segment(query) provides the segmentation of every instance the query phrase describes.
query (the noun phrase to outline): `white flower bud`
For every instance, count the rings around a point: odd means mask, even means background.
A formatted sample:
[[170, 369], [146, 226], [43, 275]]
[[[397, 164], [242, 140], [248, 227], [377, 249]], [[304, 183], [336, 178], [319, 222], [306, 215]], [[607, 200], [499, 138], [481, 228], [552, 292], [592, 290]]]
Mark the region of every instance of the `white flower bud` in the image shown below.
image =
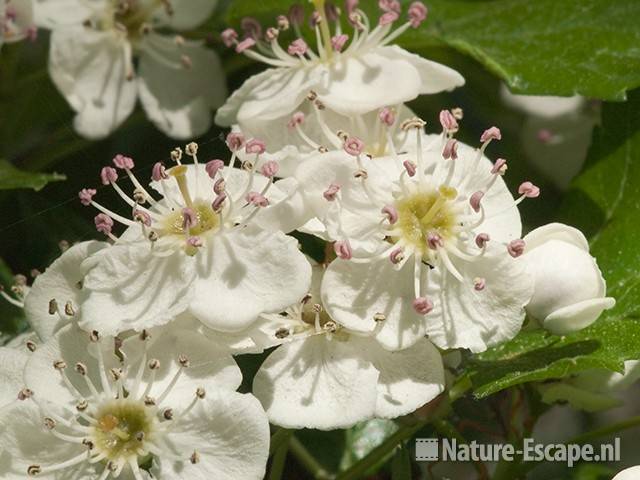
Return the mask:
[[522, 257], [534, 279], [535, 284], [533, 297], [526, 307], [527, 313], [552, 333], [561, 335], [582, 329], [590, 325], [599, 317], [603, 310], [611, 308], [615, 305], [615, 299], [606, 296], [606, 284], [594, 258], [590, 255], [587, 240], [579, 230], [560, 223], [552, 223], [534, 230], [525, 237], [526, 251]]

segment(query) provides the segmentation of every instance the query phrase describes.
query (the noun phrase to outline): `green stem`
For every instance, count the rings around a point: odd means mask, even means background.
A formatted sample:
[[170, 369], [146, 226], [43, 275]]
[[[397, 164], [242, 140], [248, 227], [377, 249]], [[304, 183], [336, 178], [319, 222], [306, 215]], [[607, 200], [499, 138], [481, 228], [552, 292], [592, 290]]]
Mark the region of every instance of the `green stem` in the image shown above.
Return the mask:
[[[284, 439], [276, 449], [272, 461], [269, 476], [269, 480], [281, 480], [284, 470], [287, 455], [289, 447], [289, 441], [288, 441], [291, 437], [291, 432], [287, 430], [287, 433], [283, 435]], [[281, 429], [276, 435], [282, 431]]]
[[327, 472], [323, 466], [317, 461], [297, 438], [292, 435], [290, 439], [289, 446], [291, 452], [302, 466], [310, 473], [315, 480], [330, 480], [335, 477], [328, 472]]
[[279, 447], [286, 443], [287, 445], [290, 438], [293, 433], [294, 432], [285, 428], [279, 428], [271, 437], [270, 441], [270, 445], [269, 454], [270, 456], [275, 454]]

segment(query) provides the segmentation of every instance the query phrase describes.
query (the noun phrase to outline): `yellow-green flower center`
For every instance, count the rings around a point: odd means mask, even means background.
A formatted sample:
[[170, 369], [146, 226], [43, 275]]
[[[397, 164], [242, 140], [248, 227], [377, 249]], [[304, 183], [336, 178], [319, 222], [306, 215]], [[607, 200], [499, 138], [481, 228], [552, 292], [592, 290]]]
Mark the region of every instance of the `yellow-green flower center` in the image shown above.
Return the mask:
[[210, 204], [202, 201], [196, 201], [193, 205], [193, 210], [197, 219], [196, 225], [191, 227], [188, 232], [183, 228], [184, 220], [182, 211], [176, 211], [167, 216], [164, 221], [164, 230], [169, 234], [179, 235], [184, 236], [188, 234], [191, 236], [200, 236], [209, 231], [215, 230], [219, 227], [220, 221], [219, 217], [212, 209]]

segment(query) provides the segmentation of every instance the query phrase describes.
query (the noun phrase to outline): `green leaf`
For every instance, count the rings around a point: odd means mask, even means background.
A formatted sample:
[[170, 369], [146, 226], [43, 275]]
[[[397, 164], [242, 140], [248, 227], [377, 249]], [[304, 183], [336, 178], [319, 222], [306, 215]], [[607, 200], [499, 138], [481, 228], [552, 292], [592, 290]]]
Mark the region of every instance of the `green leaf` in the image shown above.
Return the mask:
[[411, 480], [412, 476], [412, 470], [409, 452], [405, 445], [401, 445], [396, 451], [393, 458], [391, 466], [392, 474], [392, 480]]
[[602, 126], [597, 128], [584, 172], [576, 179], [561, 209], [561, 219], [565, 222], [577, 226], [591, 238], [591, 252], [597, 259], [608, 285], [608, 295], [615, 297], [617, 304], [588, 329], [559, 338], [542, 330], [524, 331], [511, 341], [477, 356], [472, 362], [469, 373], [476, 396], [483, 397], [514, 385], [527, 382], [562, 378], [578, 372], [594, 368], [605, 368], [622, 372], [625, 359], [640, 358], [640, 278], [637, 273], [640, 269], [640, 231], [638, 227], [640, 204], [637, 187], [640, 183], [640, 90], [630, 92], [628, 103], [606, 104], [603, 108]]
[[6, 160], [0, 160], [0, 190], [5, 190], [25, 188], [33, 189], [37, 191], [41, 189], [50, 182], [65, 180], [66, 176], [55, 173], [50, 174], [30, 172], [19, 170]]
[[[640, 3], [635, 0], [496, 0], [488, 1], [466, 0], [424, 0], [429, 9], [429, 17], [423, 26], [400, 37], [398, 44], [413, 48], [446, 45], [474, 58], [505, 81], [515, 92], [569, 96], [577, 93], [585, 96], [610, 100], [624, 100], [626, 91], [640, 86], [640, 31], [635, 24], [640, 16]], [[235, 26], [243, 16], [254, 16], [272, 25], [277, 14], [285, 13], [291, 4], [290, 0], [240, 0], [233, 3], [228, 13], [228, 20]], [[376, 2], [360, 2], [375, 24], [377, 16]], [[410, 0], [403, 0], [405, 13]]]

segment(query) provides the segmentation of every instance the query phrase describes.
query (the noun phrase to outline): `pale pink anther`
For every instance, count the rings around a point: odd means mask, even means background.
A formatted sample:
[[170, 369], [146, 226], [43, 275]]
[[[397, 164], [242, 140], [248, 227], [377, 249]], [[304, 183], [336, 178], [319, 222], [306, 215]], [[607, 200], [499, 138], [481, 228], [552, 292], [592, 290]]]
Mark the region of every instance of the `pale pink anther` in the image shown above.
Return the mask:
[[298, 38], [291, 43], [288, 47], [287, 52], [291, 55], [298, 55], [302, 56], [307, 52], [308, 46], [304, 40], [300, 38]]
[[495, 162], [491, 170], [492, 175], [493, 174], [497, 174], [504, 175], [507, 169], [507, 162], [506, 160], [502, 158], [498, 158]]
[[454, 132], [458, 130], [459, 126], [457, 121], [453, 115], [449, 110], [442, 110], [439, 115], [439, 120], [444, 131], [449, 132]]
[[119, 154], [114, 157], [113, 162], [113, 164], [117, 167], [115, 168], [124, 169], [133, 169], [134, 167], [134, 161], [129, 157], [125, 156], [121, 154]]
[[320, 14], [316, 9], [315, 11], [313, 11], [309, 21], [310, 26], [313, 28], [317, 26], [321, 23], [322, 19], [322, 18]]
[[486, 130], [485, 130], [481, 136], [480, 141], [483, 143], [493, 140], [501, 140], [501, 131], [497, 127], [493, 126]]
[[476, 245], [480, 248], [484, 248], [488, 242], [489, 242], [490, 238], [489, 234], [485, 233], [480, 233], [475, 237], [475, 241]]
[[351, 246], [348, 240], [336, 241], [334, 245], [334, 250], [337, 256], [341, 259], [345, 260], [349, 260], [352, 258], [353, 254]]
[[152, 222], [150, 215], [146, 212], [142, 210], [134, 210], [133, 215], [134, 220], [135, 220], [147, 226], [151, 226]]
[[548, 129], [542, 128], [544, 129], [540, 129], [537, 133], [537, 138], [539, 142], [544, 143], [549, 143], [553, 138], [553, 132], [552, 132]]
[[273, 27], [270, 27], [266, 30], [265, 35], [265, 39], [270, 42], [272, 42], [277, 39], [279, 35], [279, 31], [278, 29]]
[[83, 188], [78, 194], [80, 201], [84, 206], [88, 206], [91, 204], [93, 196], [97, 193], [95, 189], [91, 189]]
[[288, 17], [291, 23], [298, 26], [302, 25], [304, 21], [304, 9], [300, 4], [295, 4], [290, 7], [288, 13]]
[[517, 239], [510, 242], [507, 246], [508, 253], [513, 257], [516, 258], [520, 256], [524, 253], [525, 247], [525, 243], [523, 239]]
[[392, 264], [396, 265], [403, 261], [404, 257], [404, 251], [402, 248], [398, 247], [391, 251], [389, 255], [389, 260], [390, 260]]
[[520, 185], [518, 189], [518, 193], [528, 198], [537, 198], [540, 194], [540, 188], [535, 185], [529, 181], [525, 181]]
[[256, 45], [256, 41], [252, 38], [248, 37], [238, 43], [237, 44], [235, 49], [236, 53], [241, 53], [251, 48]]
[[469, 200], [469, 202], [471, 206], [475, 212], [479, 212], [481, 207], [481, 201], [484, 195], [484, 192], [480, 191], [476, 191], [476, 192], [472, 194]]
[[399, 217], [397, 209], [394, 206], [390, 205], [386, 205], [381, 209], [381, 213], [383, 213], [387, 218], [390, 224], [395, 224], [398, 220]]
[[255, 40], [258, 40], [262, 38], [262, 26], [258, 20], [252, 17], [244, 17], [241, 21], [241, 27], [246, 36]]
[[267, 178], [272, 178], [277, 175], [277, 174], [279, 170], [279, 166], [278, 162], [272, 160], [264, 163], [260, 170], [263, 176]]
[[416, 164], [408, 160], [403, 161], [403, 165], [409, 177], [413, 177], [416, 174], [417, 168]]
[[245, 146], [245, 150], [247, 154], [263, 154], [266, 150], [266, 145], [264, 141], [255, 138], [248, 141]]
[[359, 0], [345, 0], [345, 5], [347, 14], [350, 15], [357, 9], [359, 4]]
[[458, 149], [458, 143], [456, 139], [449, 138], [446, 143], [442, 155], [444, 159], [449, 159], [456, 160], [458, 157], [457, 151]]
[[422, 2], [416, 1], [410, 5], [408, 11], [408, 15], [411, 27], [417, 28], [426, 20], [428, 12], [427, 8]]
[[288, 123], [288, 127], [290, 128], [294, 128], [298, 125], [300, 125], [304, 122], [305, 118], [305, 114], [303, 112], [299, 111], [293, 114], [289, 122]]
[[203, 246], [203, 243], [201, 238], [197, 236], [190, 236], [187, 240], [186, 244], [190, 247], [199, 248]]
[[226, 183], [224, 179], [220, 178], [214, 182], [213, 190], [216, 195], [220, 195], [221, 194], [225, 191], [226, 187]]
[[340, 19], [340, 9], [335, 5], [331, 3], [326, 3], [325, 6], [325, 12], [327, 20], [331, 22], [334, 22]]
[[439, 234], [435, 232], [431, 232], [427, 234], [427, 239], [426, 237], [428, 247], [433, 250], [438, 250], [436, 249], [441, 248], [445, 245], [443, 239], [440, 234]]
[[221, 38], [225, 46], [230, 48], [231, 47], [236, 43], [238, 38], [238, 34], [235, 30], [231, 28], [226, 28], [221, 34]]
[[186, 231], [194, 227], [198, 224], [198, 217], [195, 211], [191, 208], [182, 208], [182, 228]]
[[341, 52], [344, 47], [349, 39], [349, 35], [345, 34], [339, 34], [341, 35], [336, 35], [331, 38], [331, 42], [333, 50], [337, 52]]
[[100, 174], [101, 181], [103, 185], [108, 185], [113, 182], [117, 182], [118, 176], [117, 171], [111, 167], [103, 167]]
[[166, 170], [164, 166], [161, 162], [156, 162], [152, 168], [152, 177], [151, 175], [152, 180], [157, 182], [168, 178], [168, 175], [166, 174]]
[[381, 10], [385, 12], [394, 11], [392, 12], [400, 13], [401, 11], [401, 6], [398, 0], [379, 0], [378, 5]]
[[222, 192], [216, 197], [212, 203], [212, 208], [216, 213], [220, 212], [227, 197], [226, 193]]
[[337, 195], [340, 190], [341, 186], [335, 183], [333, 183], [329, 185], [329, 186], [323, 193], [323, 197], [328, 201], [333, 201], [336, 199]]
[[345, 152], [353, 156], [359, 156], [364, 150], [365, 145], [359, 138], [355, 137], [348, 137], [345, 141], [343, 147]]
[[113, 219], [112, 219], [107, 215], [103, 213], [99, 213], [101, 214], [96, 215], [94, 219], [94, 223], [96, 228], [98, 232], [108, 235], [111, 233], [114, 223]]
[[227, 135], [226, 140], [226, 144], [230, 151], [234, 152], [242, 148], [245, 142], [245, 136], [241, 133], [236, 132], [232, 132]]
[[432, 301], [425, 297], [418, 297], [413, 300], [412, 305], [415, 312], [421, 315], [426, 315], [433, 310], [434, 306]]
[[15, 22], [17, 18], [17, 11], [15, 6], [10, 4], [7, 4], [5, 10], [5, 19], [11, 21], [11, 22]]
[[383, 26], [392, 24], [394, 22], [399, 19], [399, 15], [397, 12], [393, 11], [389, 11], [381, 15], [379, 19], [379, 25]]
[[396, 117], [395, 111], [391, 108], [387, 107], [385, 107], [380, 111], [379, 116], [379, 118], [382, 123], [390, 127], [395, 123]]
[[214, 179], [219, 171], [224, 168], [224, 162], [219, 159], [213, 159], [205, 164], [205, 170], [211, 179]]
[[474, 289], [477, 291], [481, 291], [485, 289], [486, 285], [486, 281], [485, 279], [480, 277], [476, 277], [473, 281], [474, 285]]
[[276, 17], [276, 23], [278, 27], [279, 30], [284, 31], [288, 30], [290, 27], [290, 22], [288, 18], [284, 15], [280, 15]]
[[269, 200], [263, 195], [257, 192], [253, 191], [247, 194], [245, 198], [248, 204], [258, 207], [265, 207], [269, 205]]

